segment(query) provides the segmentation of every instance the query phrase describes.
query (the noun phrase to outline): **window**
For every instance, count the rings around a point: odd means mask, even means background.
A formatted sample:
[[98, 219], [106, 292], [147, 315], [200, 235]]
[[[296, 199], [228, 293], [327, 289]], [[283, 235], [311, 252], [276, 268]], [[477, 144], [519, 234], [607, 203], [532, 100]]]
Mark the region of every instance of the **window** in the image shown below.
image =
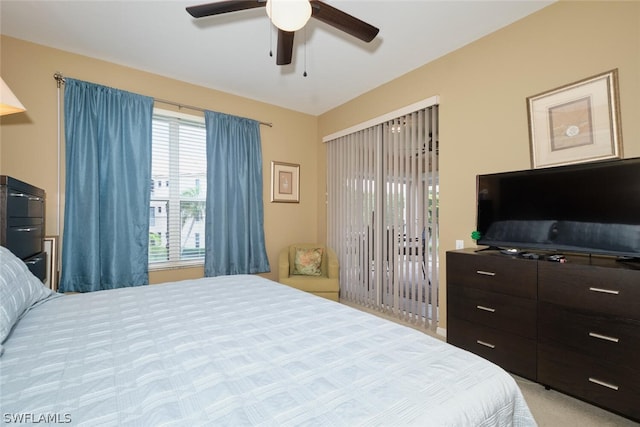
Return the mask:
[[152, 205], [150, 208], [150, 227], [154, 227], [155, 225], [155, 209]]
[[151, 267], [160, 267], [185, 263], [202, 262], [204, 258], [204, 241], [199, 238], [204, 233], [206, 190], [206, 137], [204, 118], [155, 109], [153, 120], [152, 157], [152, 182], [157, 182], [157, 186], [151, 188], [151, 209], [158, 211], [149, 228], [150, 241], [149, 262]]

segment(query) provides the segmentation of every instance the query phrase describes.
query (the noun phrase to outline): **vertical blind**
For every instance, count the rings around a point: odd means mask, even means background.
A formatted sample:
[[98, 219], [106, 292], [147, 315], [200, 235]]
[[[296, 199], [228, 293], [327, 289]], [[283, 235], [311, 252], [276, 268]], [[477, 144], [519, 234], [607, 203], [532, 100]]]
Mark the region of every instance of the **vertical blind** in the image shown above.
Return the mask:
[[406, 322], [435, 330], [437, 326], [438, 280], [438, 105], [433, 105], [327, 141], [328, 183], [328, 244], [337, 251], [341, 264], [340, 296], [347, 301], [393, 315]]

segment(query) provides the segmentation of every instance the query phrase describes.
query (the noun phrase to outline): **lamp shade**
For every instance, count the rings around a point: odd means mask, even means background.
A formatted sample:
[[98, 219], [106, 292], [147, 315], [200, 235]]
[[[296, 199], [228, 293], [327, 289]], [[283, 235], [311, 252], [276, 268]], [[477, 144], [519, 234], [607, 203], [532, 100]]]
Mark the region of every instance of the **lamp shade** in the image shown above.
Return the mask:
[[25, 111], [25, 108], [13, 93], [1, 77], [0, 78], [0, 116], [21, 112]]
[[300, 29], [307, 23], [311, 16], [312, 11], [311, 6], [308, 0], [267, 0], [266, 9], [268, 15], [274, 25], [278, 28], [285, 31], [292, 32]]

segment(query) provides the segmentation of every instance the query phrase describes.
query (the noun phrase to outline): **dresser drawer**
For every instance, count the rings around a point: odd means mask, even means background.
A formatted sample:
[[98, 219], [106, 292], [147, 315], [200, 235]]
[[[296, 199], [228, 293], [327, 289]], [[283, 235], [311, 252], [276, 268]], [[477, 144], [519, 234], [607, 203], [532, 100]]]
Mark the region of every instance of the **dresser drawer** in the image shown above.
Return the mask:
[[548, 303], [540, 302], [539, 306], [538, 319], [539, 324], [538, 337], [540, 342], [553, 342], [571, 349], [582, 354], [623, 366], [634, 367], [639, 370], [638, 355], [640, 351], [640, 321], [626, 320], [600, 314], [588, 313], [571, 310]]
[[27, 218], [20, 221], [14, 221], [9, 218], [9, 224], [6, 231], [6, 238], [5, 247], [11, 251], [18, 257], [23, 259], [31, 256], [43, 251], [44, 227], [42, 219], [31, 219]]
[[534, 380], [536, 379], [536, 340], [525, 338], [473, 323], [448, 315], [447, 324], [447, 342], [454, 345], [477, 354], [518, 375]]
[[33, 275], [42, 281], [44, 281], [46, 277], [46, 252], [40, 252], [40, 253], [24, 260], [24, 262]]
[[447, 311], [449, 315], [486, 326], [525, 337], [535, 339], [537, 332], [537, 305], [536, 300], [516, 297], [510, 295], [488, 292], [474, 288], [452, 286], [447, 289]]
[[640, 310], [637, 305], [640, 300], [640, 270], [634, 270], [622, 268], [601, 268], [585, 265], [540, 262], [538, 272], [539, 279], [538, 288], [538, 300], [583, 310], [606, 313], [615, 316], [640, 320]]
[[5, 175], [0, 175], [0, 189], [3, 214], [7, 217], [44, 217], [45, 191], [27, 183]]
[[533, 260], [518, 259], [506, 256], [496, 255], [483, 255], [458, 252], [447, 252], [447, 281], [450, 286], [461, 286], [477, 288], [483, 290], [528, 298], [535, 299], [537, 294], [537, 262]]
[[539, 344], [538, 367], [538, 382], [556, 389], [570, 394], [640, 421], [640, 371], [630, 369], [614, 364], [610, 364], [600, 359], [590, 357], [578, 352], [573, 352], [551, 344]]
[[23, 218], [28, 217], [37, 217], [42, 218], [44, 215], [44, 197], [28, 193], [12, 188], [8, 188], [7, 201], [7, 217], [19, 217]]

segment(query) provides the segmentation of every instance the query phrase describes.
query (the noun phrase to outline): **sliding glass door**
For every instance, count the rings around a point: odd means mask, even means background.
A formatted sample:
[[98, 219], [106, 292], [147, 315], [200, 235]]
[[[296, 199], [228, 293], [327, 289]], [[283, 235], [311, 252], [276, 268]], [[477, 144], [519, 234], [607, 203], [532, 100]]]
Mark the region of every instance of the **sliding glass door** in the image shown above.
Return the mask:
[[328, 142], [328, 176], [329, 208], [328, 215], [329, 245], [337, 250], [341, 263], [341, 299], [390, 313], [406, 321], [435, 329], [437, 325], [438, 250], [438, 160], [437, 105], [433, 105], [349, 134]]

